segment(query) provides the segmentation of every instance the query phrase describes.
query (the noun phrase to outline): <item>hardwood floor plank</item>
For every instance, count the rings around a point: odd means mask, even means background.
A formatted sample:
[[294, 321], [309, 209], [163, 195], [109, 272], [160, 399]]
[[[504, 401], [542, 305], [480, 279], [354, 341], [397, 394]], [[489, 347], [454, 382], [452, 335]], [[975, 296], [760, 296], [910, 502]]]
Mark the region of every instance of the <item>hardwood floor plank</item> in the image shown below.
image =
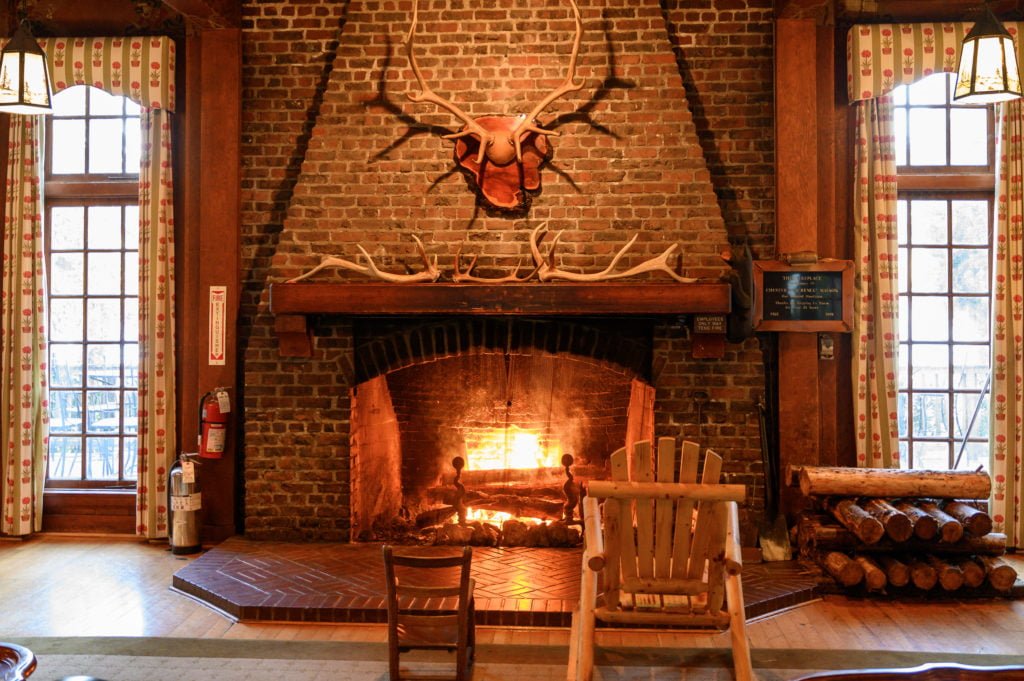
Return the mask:
[[[303, 640], [387, 642], [384, 625], [350, 624], [238, 623], [192, 599], [170, 590], [171, 576], [193, 558], [172, 555], [166, 547], [127, 537], [76, 537], [45, 535], [26, 541], [0, 541], [0, 630], [5, 637], [34, 636], [143, 636], [273, 640]], [[749, 623], [749, 634], [754, 648], [802, 648], [1020, 654], [1024, 627], [1024, 602], [1001, 599], [987, 600], [900, 601], [831, 596]], [[728, 635], [700, 632], [609, 630], [599, 630], [599, 645], [660, 646], [670, 648], [728, 648]], [[562, 646], [568, 642], [568, 629], [477, 627], [480, 644]], [[1024, 575], [1024, 561], [1014, 555], [1007, 558]]]

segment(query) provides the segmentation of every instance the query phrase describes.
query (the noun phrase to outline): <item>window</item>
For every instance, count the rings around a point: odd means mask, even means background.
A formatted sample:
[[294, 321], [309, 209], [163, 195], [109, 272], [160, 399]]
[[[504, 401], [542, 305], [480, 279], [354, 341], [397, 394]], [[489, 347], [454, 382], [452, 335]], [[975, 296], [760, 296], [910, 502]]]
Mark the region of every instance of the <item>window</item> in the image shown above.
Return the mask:
[[954, 74], [938, 74], [893, 91], [898, 182], [899, 303], [900, 340], [899, 417], [901, 460], [905, 468], [934, 469], [989, 467], [987, 392], [990, 368], [989, 326], [991, 247], [994, 194], [993, 113], [991, 107], [953, 104]]
[[51, 487], [122, 487], [135, 485], [137, 455], [138, 317], [138, 175], [140, 146], [139, 107], [129, 100], [85, 85], [65, 90], [54, 97], [54, 115], [48, 119], [45, 183], [45, 217], [48, 271], [50, 399], [50, 431], [47, 485]]

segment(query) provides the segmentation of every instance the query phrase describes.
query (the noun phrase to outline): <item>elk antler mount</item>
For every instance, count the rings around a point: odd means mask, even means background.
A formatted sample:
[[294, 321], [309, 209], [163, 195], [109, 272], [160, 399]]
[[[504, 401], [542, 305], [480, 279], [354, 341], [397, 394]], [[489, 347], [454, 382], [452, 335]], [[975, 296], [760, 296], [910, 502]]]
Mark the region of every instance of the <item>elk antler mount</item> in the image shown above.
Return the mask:
[[455, 159], [459, 166], [470, 173], [484, 199], [497, 208], [513, 210], [526, 206], [527, 193], [540, 189], [540, 168], [550, 155], [548, 136], [559, 136], [558, 132], [541, 127], [536, 119], [547, 107], [558, 99], [583, 88], [585, 82], [575, 80], [576, 65], [583, 32], [581, 15], [575, 0], [569, 0], [575, 23], [575, 35], [566, 76], [562, 83], [542, 99], [529, 113], [516, 116], [496, 115], [473, 118], [453, 102], [435, 93], [426, 82], [415, 57], [414, 42], [418, 21], [418, 2], [414, 0], [412, 23], [404, 41], [407, 57], [420, 89], [420, 93], [408, 93], [407, 97], [415, 103], [428, 102], [448, 111], [465, 125], [460, 131], [443, 137], [455, 140]]
[[[669, 263], [669, 258], [677, 253], [678, 243], [673, 243], [661, 254], [625, 270], [616, 270], [617, 265], [636, 242], [640, 235], [635, 235], [626, 245], [617, 252], [603, 271], [586, 273], [562, 270], [555, 265], [555, 249], [559, 241], [560, 233], [553, 238], [546, 254], [542, 253], [540, 246], [547, 232], [546, 223], [542, 223], [532, 231], [529, 242], [534, 268], [525, 274], [520, 274], [522, 263], [518, 263], [510, 274], [493, 277], [484, 277], [472, 274], [478, 257], [473, 256], [467, 268], [462, 270], [462, 250], [461, 245], [455, 255], [451, 280], [455, 283], [482, 283], [486, 284], [523, 283], [536, 277], [542, 282], [561, 280], [581, 283], [609, 281], [631, 277], [644, 273], [659, 272], [666, 274], [678, 283], [696, 283], [698, 279], [680, 276]], [[366, 250], [360, 244], [356, 246], [367, 263], [366, 265], [333, 256], [324, 256], [319, 264], [307, 272], [286, 282], [295, 283], [306, 279], [328, 267], [335, 267], [363, 274], [386, 282], [397, 283], [436, 282], [440, 277], [436, 254], [432, 259], [427, 255], [420, 239], [413, 235], [424, 266], [423, 271], [398, 274], [381, 270], [375, 265]]]

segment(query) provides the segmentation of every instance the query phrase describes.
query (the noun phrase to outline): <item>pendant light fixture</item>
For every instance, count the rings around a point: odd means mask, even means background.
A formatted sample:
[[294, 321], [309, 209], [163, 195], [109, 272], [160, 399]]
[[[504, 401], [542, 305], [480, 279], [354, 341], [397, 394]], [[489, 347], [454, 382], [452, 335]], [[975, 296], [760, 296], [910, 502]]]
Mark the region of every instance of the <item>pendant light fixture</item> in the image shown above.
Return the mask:
[[4, 113], [29, 115], [48, 114], [52, 112], [52, 94], [50, 77], [45, 54], [30, 32], [27, 22], [22, 22], [0, 54], [0, 112]]
[[961, 103], [982, 104], [1011, 100], [1022, 96], [1021, 86], [1014, 39], [993, 13], [989, 5], [985, 4], [972, 28], [965, 37], [962, 46], [953, 100]]

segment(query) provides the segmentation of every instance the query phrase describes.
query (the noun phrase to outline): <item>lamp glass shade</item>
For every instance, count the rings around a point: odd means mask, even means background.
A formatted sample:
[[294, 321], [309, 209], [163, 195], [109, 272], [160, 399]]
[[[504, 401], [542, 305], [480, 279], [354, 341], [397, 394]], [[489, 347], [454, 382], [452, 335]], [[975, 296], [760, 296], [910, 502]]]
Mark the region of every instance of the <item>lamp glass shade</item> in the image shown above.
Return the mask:
[[0, 54], [0, 112], [6, 113], [35, 115], [52, 113], [50, 80], [44, 53], [24, 25], [19, 28]]
[[1017, 59], [1013, 38], [986, 6], [983, 14], [965, 37], [962, 47], [953, 99], [959, 103], [984, 104], [1005, 101], [1021, 97], [1022, 93]]

